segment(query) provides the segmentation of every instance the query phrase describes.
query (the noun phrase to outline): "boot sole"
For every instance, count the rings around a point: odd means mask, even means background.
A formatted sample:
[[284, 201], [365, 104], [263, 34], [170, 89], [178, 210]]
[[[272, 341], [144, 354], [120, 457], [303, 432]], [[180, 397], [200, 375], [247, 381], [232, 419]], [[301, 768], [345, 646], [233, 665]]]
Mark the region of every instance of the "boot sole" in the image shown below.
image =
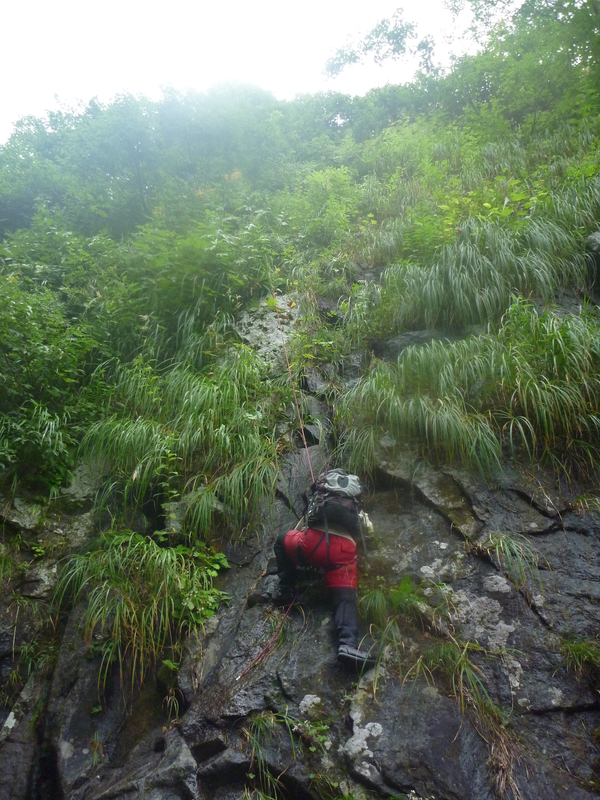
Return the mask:
[[369, 669], [375, 666], [377, 662], [373, 658], [361, 659], [355, 657], [350, 654], [339, 653], [337, 656], [338, 663], [346, 665], [350, 665], [360, 669], [364, 667]]

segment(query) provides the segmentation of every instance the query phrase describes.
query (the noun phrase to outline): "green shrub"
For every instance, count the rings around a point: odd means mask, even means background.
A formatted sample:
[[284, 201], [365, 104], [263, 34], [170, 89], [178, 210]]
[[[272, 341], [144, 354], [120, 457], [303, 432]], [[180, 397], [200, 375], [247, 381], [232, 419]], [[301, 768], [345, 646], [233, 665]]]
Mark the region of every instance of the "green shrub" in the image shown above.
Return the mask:
[[[600, 452], [600, 324], [593, 314], [583, 311], [579, 316], [537, 311], [533, 305], [517, 299], [507, 312], [498, 331], [451, 343], [436, 342], [420, 347], [409, 347], [401, 354], [396, 365], [376, 363], [369, 373], [345, 394], [339, 417], [347, 430], [371, 425], [441, 460], [457, 460], [488, 473], [499, 466], [504, 444], [515, 456], [521, 453], [546, 460], [567, 471], [592, 469]], [[342, 451], [353, 452], [356, 437], [348, 436]], [[363, 456], [374, 457], [374, 448], [362, 448]]]
[[114, 662], [118, 663], [122, 684], [128, 672], [131, 676], [132, 687], [137, 677], [141, 683], [167, 647], [177, 647], [182, 639], [202, 626], [214, 613], [226, 595], [213, 587], [213, 579], [221, 568], [228, 566], [225, 556], [214, 552], [202, 544], [189, 548], [182, 546], [172, 547], [135, 533], [110, 531], [102, 535], [94, 548], [69, 557], [61, 573], [55, 594], [55, 602], [60, 609], [68, 602], [74, 604], [85, 597], [84, 636], [91, 646], [99, 643], [102, 657], [98, 682], [104, 684]]
[[164, 372], [140, 358], [130, 365], [108, 365], [105, 380], [114, 388], [105, 416], [90, 426], [84, 436], [82, 450], [86, 456], [110, 458], [112, 468], [108, 486], [120, 492], [126, 503], [141, 504], [151, 488], [160, 489], [170, 499], [184, 495], [189, 503], [188, 530], [205, 535], [209, 532], [217, 510], [223, 507], [231, 523], [238, 529], [251, 517], [260, 500], [272, 496], [276, 474], [277, 443], [272, 430], [279, 397], [286, 398], [265, 377], [265, 365], [249, 348], [240, 346], [229, 349], [227, 356], [210, 371], [199, 372], [188, 366], [176, 366]]

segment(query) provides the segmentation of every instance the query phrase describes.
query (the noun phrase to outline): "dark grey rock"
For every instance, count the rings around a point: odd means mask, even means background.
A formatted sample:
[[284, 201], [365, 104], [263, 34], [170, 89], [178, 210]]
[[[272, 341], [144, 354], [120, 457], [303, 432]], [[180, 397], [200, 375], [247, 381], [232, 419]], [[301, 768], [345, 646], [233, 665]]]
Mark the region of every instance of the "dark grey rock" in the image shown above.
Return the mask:
[[[100, 658], [96, 657], [90, 658], [90, 648], [82, 641], [79, 629], [82, 619], [82, 609], [78, 608], [70, 615], [53, 675], [47, 713], [45, 738], [55, 755], [58, 779], [66, 798], [94, 775], [95, 761], [101, 753], [103, 759], [110, 760], [115, 750], [116, 740], [125, 720], [126, 705], [118, 681], [118, 674], [111, 674], [105, 688], [99, 681]], [[96, 712], [102, 706], [102, 712]]]
[[66, 800], [136, 800], [196, 800], [199, 796], [196, 774], [196, 762], [177, 729], [173, 729], [164, 733], [164, 748], [157, 750], [154, 746], [157, 733], [153, 733], [136, 746], [122, 766], [103, 766], [96, 769], [84, 786], [66, 795]]
[[24, 596], [38, 599], [51, 600], [58, 578], [58, 565], [48, 560], [42, 562], [34, 563], [23, 577], [20, 587], [21, 594]]
[[588, 262], [590, 269], [590, 276], [593, 288], [596, 292], [600, 287], [600, 231], [595, 231], [586, 238], [585, 247], [588, 257]]
[[582, 800], [597, 796], [600, 789], [600, 748], [596, 735], [600, 725], [600, 711], [592, 711], [573, 714], [559, 711], [553, 714], [528, 715], [519, 719], [519, 737], [521, 741], [520, 763], [515, 766], [523, 798], [527, 800], [543, 797], [552, 800], [565, 798]]
[[195, 726], [194, 731], [194, 744], [191, 748], [192, 755], [199, 764], [212, 758], [228, 748], [228, 737], [226, 733], [212, 724], [207, 723], [203, 726]]
[[453, 341], [464, 337], [465, 334], [475, 334], [484, 333], [483, 326], [469, 326], [465, 333], [451, 332], [439, 329], [412, 331], [406, 332], [386, 340], [382, 343], [374, 343], [373, 348], [377, 356], [382, 359], [388, 361], [396, 361], [401, 353], [408, 347], [428, 344], [434, 341]]
[[[177, 535], [181, 534], [184, 530], [184, 521], [190, 504], [188, 500], [184, 499], [179, 501], [166, 503], [164, 507], [165, 525], [165, 529], [171, 533]], [[223, 509], [222, 504], [218, 503], [217, 511], [222, 513]]]
[[559, 636], [591, 640], [595, 639], [600, 629], [600, 521], [597, 515], [572, 512], [563, 516], [564, 529], [542, 536], [532, 537], [532, 544], [540, 555], [540, 562], [544, 596], [540, 604], [548, 623]]
[[315, 369], [305, 369], [303, 379], [304, 390], [320, 398], [324, 398], [331, 390], [329, 381], [324, 379], [320, 373]]
[[37, 744], [35, 734], [35, 725], [39, 712], [38, 705], [43, 706], [46, 687], [43, 680], [34, 674], [28, 681], [0, 730], [0, 800], [29, 800], [30, 792], [35, 770], [37, 751]]
[[35, 741], [27, 743], [6, 741], [0, 747], [0, 800], [29, 800], [29, 784], [35, 758]]
[[20, 531], [26, 534], [35, 530], [42, 517], [42, 507], [35, 503], [30, 503], [20, 498], [15, 498], [11, 501], [6, 501], [0, 508], [0, 521], [6, 523], [18, 532]]
[[476, 512], [468, 495], [451, 475], [435, 469], [424, 460], [416, 460], [407, 453], [396, 453], [396, 443], [388, 437], [382, 437], [377, 457], [377, 467], [386, 478], [391, 479], [418, 493], [420, 498], [432, 506], [449, 520], [453, 528], [460, 532], [466, 539], [475, 540], [484, 528], [484, 524]]
[[353, 776], [370, 787], [388, 795], [399, 792], [416, 791], [419, 795], [440, 798], [490, 800], [494, 797], [486, 765], [489, 754], [483, 741], [475, 729], [461, 713], [456, 704], [445, 697], [434, 687], [420, 682], [408, 685], [387, 682], [378, 692], [377, 703], [368, 691], [359, 692], [352, 707], [353, 735], [343, 744], [343, 752]]
[[0, 624], [0, 663], [3, 659], [12, 657], [13, 639], [13, 633], [9, 630]]
[[227, 546], [226, 553], [232, 568], [223, 572], [219, 581], [219, 587], [232, 597], [230, 602], [221, 608], [218, 615], [207, 623], [202, 640], [193, 640], [178, 672], [178, 685], [189, 703], [207, 681], [211, 680], [237, 634], [249, 597], [254, 593], [273, 554], [273, 545], [279, 531], [292, 528], [296, 522], [286, 503], [277, 498], [271, 505], [265, 506], [263, 518], [263, 531], [248, 541]]
[[205, 763], [201, 764], [197, 772], [198, 777], [204, 782], [213, 784], [216, 780], [225, 778], [224, 782], [228, 783], [240, 778], [244, 778], [250, 770], [251, 762], [251, 758], [245, 753], [230, 749], [227, 750], [214, 757]]
[[246, 310], [241, 313], [235, 323], [235, 329], [243, 342], [252, 347], [271, 369], [277, 371], [282, 371], [286, 368], [284, 352], [284, 344], [289, 347], [296, 331], [299, 317], [298, 295], [277, 295], [276, 302], [276, 309], [266, 303], [273, 304], [271, 295], [260, 301], [258, 307], [252, 310]]
[[107, 461], [100, 459], [83, 462], [77, 466], [73, 472], [69, 486], [61, 490], [61, 497], [69, 503], [71, 508], [87, 508], [93, 501], [105, 478], [108, 473], [110, 465]]
[[218, 787], [210, 786], [205, 792], [200, 785], [200, 796], [202, 800], [239, 800], [244, 796], [245, 783], [243, 780], [236, 783], [229, 783]]
[[291, 524], [289, 529], [293, 529], [299, 519], [303, 515], [305, 507], [305, 494], [312, 484], [312, 477], [310, 467], [315, 478], [324, 470], [327, 465], [328, 453], [326, 448], [321, 446], [313, 446], [308, 448], [308, 454], [304, 448], [286, 456], [280, 467], [280, 475], [277, 482], [277, 493], [286, 500], [292, 512], [290, 519]]
[[[263, 507], [261, 529], [224, 546], [231, 566], [218, 577], [218, 586], [232, 597], [190, 644], [177, 676], [184, 698], [180, 728], [162, 728], [161, 690], [149, 682], [126, 717], [118, 681], [108, 685], [102, 714], [90, 713], [97, 700], [97, 660], [89, 660], [78, 633], [78, 611], [69, 620], [52, 683], [44, 744], [55, 758], [59, 785], [66, 800], [204, 798], [237, 799], [253, 784], [253, 721], [263, 719], [262, 757], [271, 774], [278, 777], [290, 797], [312, 799], [320, 795], [315, 779], [361, 798], [370, 790], [383, 797], [405, 793], [437, 800], [492, 800], [500, 759], [489, 755], [494, 736], [471, 710], [464, 715], [451, 691], [451, 679], [435, 672], [432, 685], [404, 680], [396, 674], [393, 653], [386, 653], [381, 666], [361, 677], [342, 669], [337, 662], [332, 614], [318, 573], [301, 574], [302, 600], [292, 608], [279, 634], [273, 638], [287, 608], [278, 605], [278, 577], [271, 573], [274, 537], [295, 525], [304, 508], [303, 494], [313, 480], [303, 448], [284, 458], [275, 503]], [[595, 637], [600, 619], [600, 515], [573, 512], [569, 491], [540, 471], [531, 476], [509, 464], [496, 487], [458, 468], [440, 469], [398, 453], [398, 445], [384, 439], [379, 453], [379, 477], [385, 485], [366, 501], [375, 530], [368, 538], [368, 555], [359, 554], [360, 592], [377, 585], [393, 587], [409, 574], [425, 595], [417, 623], [399, 619], [403, 653], [416, 657], [444, 639], [432, 622], [433, 608], [446, 597], [446, 628], [460, 641], [473, 644], [470, 657], [493, 700], [510, 718], [503, 740], [522, 799], [587, 799], [597, 793], [599, 708], [596, 686], [566, 669], [560, 650], [562, 636]], [[516, 587], [499, 563], [477, 554], [473, 544], [495, 530], [524, 536], [539, 551], [542, 586]], [[15, 770], [20, 755], [30, 776], [36, 747], [9, 737], [0, 749], [0, 769]], [[10, 654], [12, 629], [6, 621], [0, 632], [0, 660]], [[324, 446], [309, 448], [315, 477], [327, 462]], [[94, 765], [89, 743], [96, 734], [103, 745], [103, 761]], [[316, 740], [313, 726], [323, 722], [325, 734]], [[361, 636], [369, 633], [367, 620], [361, 620]]]

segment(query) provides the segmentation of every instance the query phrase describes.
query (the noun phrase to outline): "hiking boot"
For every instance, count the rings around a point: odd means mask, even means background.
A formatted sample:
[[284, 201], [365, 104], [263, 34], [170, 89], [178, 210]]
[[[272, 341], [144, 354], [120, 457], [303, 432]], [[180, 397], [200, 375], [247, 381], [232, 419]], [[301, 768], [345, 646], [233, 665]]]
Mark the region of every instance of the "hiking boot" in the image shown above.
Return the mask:
[[338, 648], [338, 652], [337, 659], [339, 663], [352, 665], [360, 669], [364, 667], [367, 668], [373, 667], [377, 662], [377, 658], [370, 653], [358, 649], [349, 645], [341, 644]]

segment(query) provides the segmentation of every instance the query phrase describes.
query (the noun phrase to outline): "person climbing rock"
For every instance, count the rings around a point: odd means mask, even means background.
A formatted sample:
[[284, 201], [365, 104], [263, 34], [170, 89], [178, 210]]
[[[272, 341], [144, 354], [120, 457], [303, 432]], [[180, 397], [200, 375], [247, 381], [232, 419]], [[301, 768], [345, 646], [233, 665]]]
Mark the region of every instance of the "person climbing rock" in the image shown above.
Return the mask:
[[365, 524], [370, 525], [360, 505], [360, 497], [364, 487], [357, 477], [338, 470], [331, 470], [318, 477], [312, 488], [312, 495], [304, 518], [305, 524], [303, 528], [280, 533], [274, 547], [281, 594], [293, 596], [297, 568], [310, 566], [324, 569], [324, 582], [333, 602], [335, 623], [338, 637], [338, 661], [360, 667], [373, 665], [376, 660], [372, 655], [359, 649], [358, 633], [357, 586], [357, 559], [356, 536], [363, 539], [361, 517]]

